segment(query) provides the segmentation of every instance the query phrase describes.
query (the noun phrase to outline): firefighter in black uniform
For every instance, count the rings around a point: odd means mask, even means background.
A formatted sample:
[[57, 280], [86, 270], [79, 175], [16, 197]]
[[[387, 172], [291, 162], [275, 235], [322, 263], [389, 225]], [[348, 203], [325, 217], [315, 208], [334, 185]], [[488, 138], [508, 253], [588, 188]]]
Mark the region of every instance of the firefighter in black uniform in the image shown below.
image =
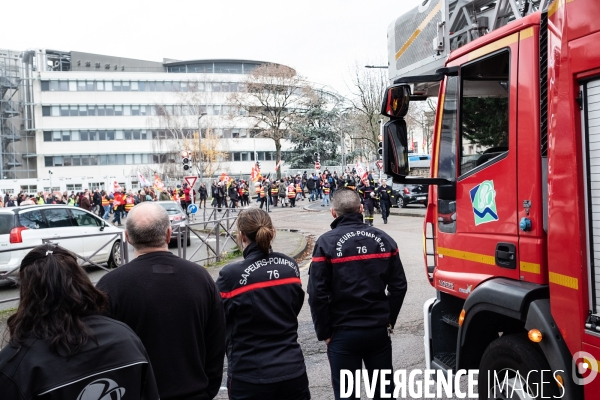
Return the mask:
[[294, 259], [271, 250], [271, 243], [276, 233], [268, 214], [257, 208], [251, 208], [240, 212], [237, 222], [240, 241], [245, 260], [225, 266], [220, 272], [217, 282], [223, 300], [226, 317], [226, 344], [228, 364], [227, 368], [229, 400], [277, 400], [281, 399], [298, 400], [310, 399], [308, 380], [302, 351], [298, 342], [298, 315], [303, 305], [304, 297], [298, 266]]
[[[396, 322], [407, 288], [406, 278], [395, 241], [381, 230], [362, 224], [360, 197], [354, 192], [347, 189], [337, 190], [333, 201], [332, 214], [335, 219], [331, 225], [332, 230], [324, 234], [318, 239], [314, 249], [308, 285], [309, 303], [318, 339], [326, 342], [335, 399], [340, 399], [340, 370], [345, 369], [353, 371], [362, 369], [362, 361], [371, 375], [375, 369], [392, 369], [392, 350], [389, 335]], [[393, 393], [393, 387], [387, 387], [386, 393]], [[380, 393], [379, 386], [375, 392], [378, 397]]]
[[389, 216], [390, 212], [391, 204], [391, 199], [392, 191], [390, 187], [388, 187], [386, 181], [384, 180], [379, 188], [376, 189], [376, 193], [378, 194], [381, 211], [384, 222], [384, 224], [387, 224], [387, 220]]
[[375, 199], [376, 194], [373, 187], [370, 182], [367, 180], [361, 184], [358, 189], [359, 194], [361, 197], [363, 205], [364, 222], [369, 226], [373, 226], [374, 215]]

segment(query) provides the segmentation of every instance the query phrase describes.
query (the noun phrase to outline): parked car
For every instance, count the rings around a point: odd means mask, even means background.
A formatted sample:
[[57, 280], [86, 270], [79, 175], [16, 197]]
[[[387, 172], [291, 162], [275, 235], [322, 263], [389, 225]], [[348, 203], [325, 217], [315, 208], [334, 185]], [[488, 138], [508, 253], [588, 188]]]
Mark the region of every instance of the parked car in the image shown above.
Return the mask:
[[392, 206], [395, 206], [399, 208], [404, 208], [410, 204], [421, 204], [427, 207], [429, 186], [420, 184], [400, 184], [392, 183], [390, 178], [387, 184], [392, 186]]
[[[189, 223], [189, 219], [185, 211], [181, 208], [180, 204], [174, 201], [168, 200], [170, 201], [158, 201], [157, 203], [161, 205], [167, 212], [169, 216], [173, 230], [171, 237], [171, 243], [176, 243], [177, 235], [177, 227], [180, 227], [180, 229], [185, 229]], [[189, 230], [186, 229], [187, 233], [187, 246], [190, 246], [191, 242]]]
[[[16, 282], [18, 278], [18, 271], [21, 261], [31, 248], [43, 244], [42, 239], [48, 239], [80, 256], [86, 257], [98, 264], [106, 263], [113, 268], [122, 265], [121, 250], [121, 236], [116, 236], [105, 246], [101, 248], [109, 239], [108, 235], [93, 236], [102, 233], [116, 233], [121, 234], [122, 230], [88, 211], [75, 207], [63, 205], [50, 205], [34, 205], [18, 207], [0, 208], [0, 250], [15, 250], [11, 251], [0, 252], [0, 282]], [[90, 264], [80, 259], [84, 266]]]

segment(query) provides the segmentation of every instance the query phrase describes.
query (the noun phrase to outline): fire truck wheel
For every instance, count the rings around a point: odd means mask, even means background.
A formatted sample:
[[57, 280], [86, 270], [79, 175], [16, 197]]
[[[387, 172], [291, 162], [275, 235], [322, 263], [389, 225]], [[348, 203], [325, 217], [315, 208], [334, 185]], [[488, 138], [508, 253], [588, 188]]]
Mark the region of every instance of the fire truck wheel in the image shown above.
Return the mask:
[[[497, 339], [488, 346], [483, 355], [480, 363], [478, 381], [478, 386], [480, 393], [480, 399], [536, 399], [561, 395], [546, 359], [537, 347], [521, 334], [511, 334]], [[488, 391], [481, 396], [482, 390]]]

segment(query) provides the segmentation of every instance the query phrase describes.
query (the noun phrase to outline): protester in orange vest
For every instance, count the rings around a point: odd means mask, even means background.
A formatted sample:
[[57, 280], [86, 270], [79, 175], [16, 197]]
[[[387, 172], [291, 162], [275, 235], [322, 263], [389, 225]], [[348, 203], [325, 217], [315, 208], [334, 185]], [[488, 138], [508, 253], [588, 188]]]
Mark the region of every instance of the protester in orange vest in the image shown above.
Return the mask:
[[295, 207], [296, 192], [293, 183], [292, 184], [291, 182], [287, 188], [287, 196], [290, 203], [290, 207]]
[[125, 204], [124, 209], [127, 216], [129, 212], [132, 208], [133, 208], [135, 204], [133, 195], [134, 194], [130, 193], [127, 196], [126, 200], [125, 198]]

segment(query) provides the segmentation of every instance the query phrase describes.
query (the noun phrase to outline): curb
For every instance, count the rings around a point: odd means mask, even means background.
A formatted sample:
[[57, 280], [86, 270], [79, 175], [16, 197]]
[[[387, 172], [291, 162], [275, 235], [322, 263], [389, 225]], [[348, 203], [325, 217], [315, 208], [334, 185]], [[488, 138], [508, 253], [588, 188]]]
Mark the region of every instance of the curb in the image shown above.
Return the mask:
[[400, 216], [411, 217], [415, 217], [424, 218], [425, 216], [425, 215], [417, 213], [409, 213], [411, 212], [406, 213], [402, 213], [394, 212], [390, 211], [390, 215]]
[[310, 209], [308, 205], [304, 206], [301, 208], [305, 211], [312, 212], [320, 212], [324, 210], [318, 210]]
[[296, 233], [302, 237], [302, 241], [300, 244], [292, 253], [287, 254], [285, 254], [294, 259], [303, 253], [307, 249], [308, 245], [308, 241], [307, 241], [305, 236], [298, 232], [292, 232], [291, 230], [287, 229], [279, 229], [276, 231], [284, 231], [292, 233]]

